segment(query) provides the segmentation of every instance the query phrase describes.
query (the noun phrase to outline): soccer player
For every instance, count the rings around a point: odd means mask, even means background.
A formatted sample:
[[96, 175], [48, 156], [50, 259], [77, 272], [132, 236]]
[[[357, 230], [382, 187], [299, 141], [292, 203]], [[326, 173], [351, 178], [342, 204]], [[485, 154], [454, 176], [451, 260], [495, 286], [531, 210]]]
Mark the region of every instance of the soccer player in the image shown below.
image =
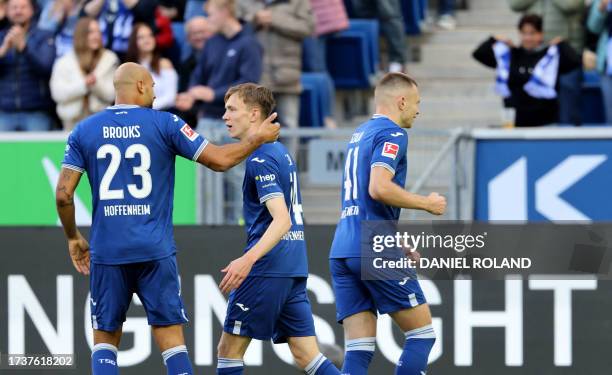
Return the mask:
[[[320, 353], [315, 336], [314, 322], [306, 289], [306, 282], [308, 274], [300, 191], [295, 163], [285, 147], [279, 141], [261, 146], [248, 157], [243, 185], [243, 207], [248, 237], [245, 253], [222, 270], [226, 274], [219, 286], [224, 293], [230, 292], [224, 328], [218, 347], [218, 359], [217, 374], [243, 374], [243, 358], [251, 339], [272, 340], [276, 343], [287, 342], [297, 364], [307, 375], [339, 375], [338, 369]], [[230, 88], [225, 95], [225, 113], [223, 117], [231, 137], [243, 140], [250, 128], [259, 124], [268, 116], [275, 104], [271, 91], [265, 87], [247, 83]]]
[[446, 207], [445, 198], [435, 193], [425, 196], [416, 195], [404, 190], [407, 168], [407, 151], [408, 135], [405, 129], [410, 128], [417, 115], [420, 98], [416, 82], [404, 73], [390, 73], [383, 77], [375, 90], [376, 114], [368, 121], [358, 127], [349, 142], [343, 180], [341, 217], [337, 226], [330, 254], [330, 265], [337, 306], [337, 321], [344, 325], [346, 354], [342, 374], [359, 375], [366, 374], [375, 350], [377, 310], [379, 314], [389, 314], [405, 334], [406, 342], [395, 373], [401, 375], [421, 375], [425, 373], [429, 354], [435, 340], [430, 311], [417, 280], [413, 279], [397, 280], [364, 280], [361, 276], [361, 252], [360, 239], [363, 220], [385, 220], [397, 222], [401, 208], [419, 209], [438, 215], [442, 214]]
[[[168, 374], [193, 374], [184, 340], [182, 326], [187, 320], [180, 293], [172, 219], [175, 156], [179, 155], [198, 162], [214, 170], [223, 171], [239, 163], [264, 142], [274, 141], [279, 133], [279, 124], [272, 124], [274, 115], [248, 129], [241, 142], [222, 146], [213, 145], [193, 130], [177, 116], [151, 109], [154, 98], [153, 79], [144, 67], [133, 63], [125, 63], [117, 69], [113, 80], [116, 93], [115, 105], [82, 121], [72, 132], [68, 139], [60, 177], [56, 190], [56, 205], [68, 242], [69, 252], [74, 266], [81, 274], [90, 274], [91, 318], [94, 331], [94, 345], [92, 355], [92, 370], [94, 375], [118, 374], [117, 349], [121, 336], [121, 330], [133, 293], [138, 295], [144, 306], [155, 340], [161, 351]], [[87, 173], [93, 196], [93, 220], [91, 230], [91, 247], [76, 227], [73, 201], [74, 193], [83, 172]]]

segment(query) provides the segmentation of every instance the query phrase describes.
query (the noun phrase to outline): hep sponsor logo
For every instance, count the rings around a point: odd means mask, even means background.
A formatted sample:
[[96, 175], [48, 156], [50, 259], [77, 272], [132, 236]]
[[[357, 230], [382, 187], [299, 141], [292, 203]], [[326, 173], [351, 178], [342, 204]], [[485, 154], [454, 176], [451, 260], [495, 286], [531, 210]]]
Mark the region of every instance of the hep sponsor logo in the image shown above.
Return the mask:
[[197, 133], [187, 124], [185, 124], [181, 129], [181, 131], [189, 140], [193, 142], [198, 137], [198, 133]]
[[259, 175], [255, 177], [255, 180], [258, 181], [267, 182], [271, 182], [275, 181], [276, 177], [274, 174], [270, 174], [266, 175]]
[[394, 159], [396, 159], [397, 156], [399, 151], [399, 145], [394, 143], [389, 142], [385, 142], [383, 148], [382, 152], [382, 156], [388, 157]]

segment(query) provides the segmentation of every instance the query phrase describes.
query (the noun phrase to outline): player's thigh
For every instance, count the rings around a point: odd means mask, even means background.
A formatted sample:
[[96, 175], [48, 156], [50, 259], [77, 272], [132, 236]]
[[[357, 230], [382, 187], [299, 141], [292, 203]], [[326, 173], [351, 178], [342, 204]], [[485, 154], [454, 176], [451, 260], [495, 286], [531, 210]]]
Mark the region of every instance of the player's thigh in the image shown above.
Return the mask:
[[427, 303], [412, 308], [396, 311], [389, 314], [402, 331], [405, 332], [412, 330], [431, 324], [432, 320], [430, 309]]
[[[401, 280], [387, 280], [383, 279], [373, 280], [364, 280], [363, 282], [372, 296], [376, 308], [380, 314], [389, 314], [398, 311], [413, 308], [426, 303], [425, 297], [416, 276], [412, 278], [407, 277]], [[358, 264], [352, 264], [351, 267], [358, 267]]]
[[330, 269], [332, 277], [332, 284], [336, 298], [336, 319], [340, 324], [347, 318], [356, 314], [369, 311], [375, 315], [375, 306], [371, 294], [361, 279], [360, 272], [360, 267], [350, 267], [350, 264], [355, 263], [359, 264], [359, 258], [339, 258], [335, 259], [330, 259]]
[[365, 337], [376, 337], [377, 317], [372, 311], [363, 311], [361, 312], [350, 316], [344, 319], [343, 323], [345, 338], [347, 340], [352, 340]]
[[217, 349], [218, 353], [218, 357], [222, 358], [235, 359], [242, 359], [252, 339], [249, 337], [236, 335], [225, 332], [223, 332], [220, 339]]
[[122, 325], [126, 318], [126, 314], [133, 294], [133, 282], [130, 270], [131, 264], [121, 265], [108, 265], [96, 264], [92, 262], [90, 268], [90, 300], [92, 328], [96, 330], [108, 332], [109, 334], [121, 329]]
[[299, 368], [303, 369], [318, 355], [319, 351], [317, 340], [315, 336], [308, 336], [304, 337], [288, 337], [287, 342], [290, 349], [293, 357], [295, 361]]
[[316, 335], [315, 331], [311, 305], [308, 296], [306, 287], [307, 277], [301, 277], [299, 278], [288, 278], [278, 279], [278, 282], [285, 283], [291, 285], [291, 289], [285, 300], [280, 314], [276, 322], [273, 337], [273, 343], [286, 343], [289, 337], [308, 337]]
[[247, 277], [239, 287], [231, 292], [228, 301], [226, 316], [223, 329], [226, 333], [240, 336], [244, 336], [260, 340], [268, 340], [273, 337], [275, 327], [283, 308], [287, 297], [291, 289], [291, 285], [284, 281], [288, 278]]
[[163, 352], [168, 349], [176, 347], [176, 346], [185, 345], [185, 341], [183, 333], [183, 326], [179, 324], [163, 326], [152, 326], [152, 332], [156, 343], [160, 351]]
[[159, 260], [141, 263], [137, 266], [140, 266], [137, 282], [136, 292], [141, 300], [147, 315], [149, 325], [154, 326], [168, 326], [185, 323], [188, 321], [180, 294], [180, 284], [178, 274], [178, 270], [175, 256], [171, 256]]

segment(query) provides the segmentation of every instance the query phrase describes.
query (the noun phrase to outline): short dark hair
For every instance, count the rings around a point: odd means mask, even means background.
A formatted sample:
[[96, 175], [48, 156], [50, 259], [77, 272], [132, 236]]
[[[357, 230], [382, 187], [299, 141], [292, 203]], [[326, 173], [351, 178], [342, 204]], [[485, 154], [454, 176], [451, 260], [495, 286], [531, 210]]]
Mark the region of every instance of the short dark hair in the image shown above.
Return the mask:
[[237, 94], [240, 99], [248, 106], [251, 107], [255, 106], [259, 107], [262, 113], [262, 117], [264, 118], [270, 115], [276, 104], [274, 97], [271, 90], [264, 86], [252, 83], [243, 83], [229, 88], [225, 95], [224, 99], [225, 103], [232, 95]]
[[543, 29], [543, 19], [539, 15], [533, 14], [526, 14], [520, 18], [518, 25], [518, 30], [520, 31], [526, 25], [530, 25], [536, 30], [541, 33]]
[[387, 87], [403, 85], [409, 86], [418, 87], [417, 82], [413, 78], [408, 75], [404, 73], [398, 72], [391, 72], [393, 73], [388, 73], [384, 75], [377, 85], [377, 87]]

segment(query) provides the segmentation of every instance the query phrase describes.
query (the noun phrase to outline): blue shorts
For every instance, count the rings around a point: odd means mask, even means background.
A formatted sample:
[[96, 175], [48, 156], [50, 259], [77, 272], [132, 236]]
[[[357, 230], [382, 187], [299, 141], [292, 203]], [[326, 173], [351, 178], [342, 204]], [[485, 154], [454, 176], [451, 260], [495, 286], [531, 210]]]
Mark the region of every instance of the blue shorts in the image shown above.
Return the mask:
[[288, 337], [302, 337], [315, 336], [314, 324], [311, 307], [306, 290], [306, 277], [247, 277], [241, 285], [230, 293], [224, 327], [224, 331], [228, 333], [252, 338], [260, 340], [268, 340], [272, 339], [274, 343], [286, 343]]
[[107, 265], [91, 263], [90, 278], [90, 285], [91, 297], [90, 301], [92, 326], [94, 329], [113, 332], [120, 328], [126, 319], [126, 314], [134, 293], [138, 295], [146, 312], [149, 325], [160, 326], [165, 326], [184, 323], [188, 321], [180, 295], [180, 287], [175, 255], [163, 259], [146, 262], [117, 265]]
[[333, 287], [336, 298], [336, 319], [340, 324], [345, 318], [363, 311], [371, 311], [375, 313], [386, 314], [415, 307], [427, 303], [417, 279], [403, 280], [361, 280], [361, 258], [330, 258], [330, 266]]

